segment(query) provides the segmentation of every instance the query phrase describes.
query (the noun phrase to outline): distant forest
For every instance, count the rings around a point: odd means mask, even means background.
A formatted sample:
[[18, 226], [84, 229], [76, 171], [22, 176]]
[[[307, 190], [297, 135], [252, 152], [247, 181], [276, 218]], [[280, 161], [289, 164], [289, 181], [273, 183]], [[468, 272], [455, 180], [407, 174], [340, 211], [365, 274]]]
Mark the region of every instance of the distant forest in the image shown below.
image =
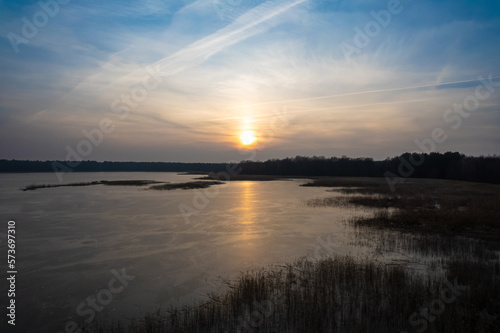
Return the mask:
[[197, 172], [205, 173], [232, 170], [239, 174], [260, 175], [301, 176], [330, 176], [430, 178], [450, 179], [494, 183], [500, 184], [500, 156], [478, 157], [466, 156], [457, 152], [425, 154], [406, 153], [399, 156], [378, 161], [368, 158], [331, 157], [317, 156], [310, 157], [298, 156], [293, 158], [275, 159], [264, 161], [242, 161], [238, 163], [191, 163], [169, 162], [109, 162], [83, 161], [79, 162], [49, 161], [0, 160], [0, 172], [7, 173], [38, 172]]

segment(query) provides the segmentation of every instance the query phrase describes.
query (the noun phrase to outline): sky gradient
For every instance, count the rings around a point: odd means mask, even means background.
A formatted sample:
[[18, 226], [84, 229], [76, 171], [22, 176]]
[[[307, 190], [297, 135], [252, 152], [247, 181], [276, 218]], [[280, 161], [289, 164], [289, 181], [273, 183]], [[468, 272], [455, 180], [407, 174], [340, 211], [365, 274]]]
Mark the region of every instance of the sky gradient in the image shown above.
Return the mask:
[[[3, 1], [0, 6], [0, 158], [54, 160], [76, 154], [84, 160], [214, 162], [249, 159], [261, 160], [300, 155], [371, 157], [378, 159], [413, 151], [457, 151], [470, 155], [500, 154], [500, 2], [488, 0], [474, 1], [275, 0], [121, 1]], [[257, 141], [243, 148], [239, 137], [245, 131], [253, 131]]]

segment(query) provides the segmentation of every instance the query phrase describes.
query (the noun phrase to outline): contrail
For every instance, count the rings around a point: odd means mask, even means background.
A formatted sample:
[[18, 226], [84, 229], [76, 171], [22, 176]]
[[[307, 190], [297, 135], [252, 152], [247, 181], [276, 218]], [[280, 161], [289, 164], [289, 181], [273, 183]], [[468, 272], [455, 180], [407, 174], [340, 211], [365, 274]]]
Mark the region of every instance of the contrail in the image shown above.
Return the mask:
[[[155, 62], [150, 64], [155, 69], [159, 76], [165, 77], [173, 75], [200, 64], [212, 56], [228, 47], [244, 40], [266, 30], [265, 23], [271, 24], [269, 21], [307, 0], [303, 0], [287, 1], [283, 0], [281, 1], [268, 1], [251, 9], [240, 16], [231, 23], [213, 33], [194, 42], [173, 54]], [[132, 84], [141, 80], [136, 77], [144, 76], [144, 67], [129, 73], [121, 79], [126, 83]], [[62, 97], [65, 98], [83, 88], [85, 84], [93, 78], [87, 78]]]
[[[398, 91], [403, 90], [408, 90], [426, 87], [434, 87], [461, 83], [476, 82], [481, 80], [479, 79], [472, 79], [474, 80], [453, 81], [441, 83], [432, 83], [413, 86], [402, 87], [398, 88], [391, 88], [374, 90], [362, 91], [332, 95], [321, 96], [315, 97], [296, 99], [284, 100], [250, 104], [245, 104], [237, 106], [227, 107], [232, 109], [236, 108], [254, 106], [267, 105], [272, 104], [285, 103], [307, 101], [325, 99], [336, 97], [350, 96], [382, 92]], [[500, 78], [500, 76], [496, 76], [491, 79], [496, 79]]]
[[232, 23], [216, 32], [189, 45], [174, 54], [152, 64], [156, 67], [163, 77], [173, 75], [190, 67], [200, 64], [213, 55], [232, 45], [244, 40], [265, 30], [263, 24], [307, 0], [297, 0], [292, 2], [282, 1], [268, 1], [250, 10], [238, 18]]

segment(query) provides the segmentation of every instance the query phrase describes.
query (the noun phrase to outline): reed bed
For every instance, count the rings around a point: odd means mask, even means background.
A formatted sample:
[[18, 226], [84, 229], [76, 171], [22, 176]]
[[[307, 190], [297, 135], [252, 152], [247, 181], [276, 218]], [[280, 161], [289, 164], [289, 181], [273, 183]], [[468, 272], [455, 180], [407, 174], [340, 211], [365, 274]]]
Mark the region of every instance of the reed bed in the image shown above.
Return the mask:
[[[335, 255], [330, 257], [314, 260], [303, 258], [289, 264], [251, 271], [242, 274], [228, 284], [227, 292], [220, 295], [211, 295], [207, 302], [150, 314], [126, 325], [117, 323], [91, 328], [96, 332], [255, 332], [381, 332], [422, 331], [424, 323], [429, 332], [493, 332], [498, 327], [500, 310], [500, 270], [497, 262], [459, 258], [446, 262], [446, 273], [437, 280], [428, 276], [416, 275], [406, 266], [385, 264], [371, 260]], [[444, 293], [448, 299], [439, 315], [429, 307], [441, 299]], [[425, 320], [425, 313], [432, 310], [429, 314], [434, 320]], [[455, 294], [450, 294], [450, 285], [455, 287]]]
[[164, 190], [187, 189], [199, 189], [206, 188], [213, 185], [225, 184], [219, 181], [197, 181], [178, 183], [171, 183], [148, 180], [116, 180], [112, 181], [104, 180], [99, 181], [85, 182], [77, 182], [62, 184], [31, 184], [20, 190], [25, 191], [34, 190], [44, 188], [66, 187], [99, 185], [114, 186], [140, 186], [151, 185], [148, 189], [149, 190]]
[[102, 181], [81, 182], [77, 182], [61, 184], [32, 184], [25, 187], [20, 190], [25, 191], [40, 189], [43, 188], [68, 187], [87, 186], [97, 185], [118, 186], [141, 186], [153, 184], [158, 183], [162, 183], [157, 181], [147, 180], [118, 180], [114, 181], [100, 180]]
[[214, 185], [219, 185], [224, 184], [224, 182], [216, 181], [194, 181], [192, 182], [177, 183], [173, 183], [154, 185], [149, 187], [148, 190], [170, 190], [181, 189], [185, 190], [190, 189], [200, 189], [207, 188]]
[[383, 209], [376, 212], [370, 217], [359, 217], [349, 221], [356, 226], [369, 226], [387, 229], [395, 229], [407, 232], [422, 232], [434, 234], [467, 236], [476, 238], [500, 241], [500, 186], [496, 185], [456, 181], [420, 179], [414, 179], [403, 184], [397, 184], [396, 189], [393, 193], [383, 180], [375, 178], [362, 180], [350, 179], [316, 180], [312, 182], [307, 186], [331, 187], [344, 195], [331, 197], [307, 200], [305, 204], [312, 207], [331, 206], [361, 206], [375, 208], [394, 208], [393, 210]]

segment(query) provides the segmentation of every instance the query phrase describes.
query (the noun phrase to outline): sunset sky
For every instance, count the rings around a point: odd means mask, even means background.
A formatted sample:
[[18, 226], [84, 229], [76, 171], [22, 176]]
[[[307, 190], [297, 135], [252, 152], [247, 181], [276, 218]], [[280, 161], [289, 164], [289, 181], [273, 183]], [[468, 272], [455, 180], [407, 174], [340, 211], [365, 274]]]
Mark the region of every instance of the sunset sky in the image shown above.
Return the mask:
[[0, 6], [0, 159], [65, 159], [69, 151], [79, 153], [84, 160], [210, 162], [248, 159], [247, 149], [256, 149], [255, 160], [301, 155], [370, 157], [381, 159], [408, 151], [424, 150], [416, 142], [425, 142], [434, 152], [457, 151], [471, 155], [500, 154], [500, 1], [320, 0], [211, 0], [71, 1], [67, 0], [19, 1], [2, 0]]

